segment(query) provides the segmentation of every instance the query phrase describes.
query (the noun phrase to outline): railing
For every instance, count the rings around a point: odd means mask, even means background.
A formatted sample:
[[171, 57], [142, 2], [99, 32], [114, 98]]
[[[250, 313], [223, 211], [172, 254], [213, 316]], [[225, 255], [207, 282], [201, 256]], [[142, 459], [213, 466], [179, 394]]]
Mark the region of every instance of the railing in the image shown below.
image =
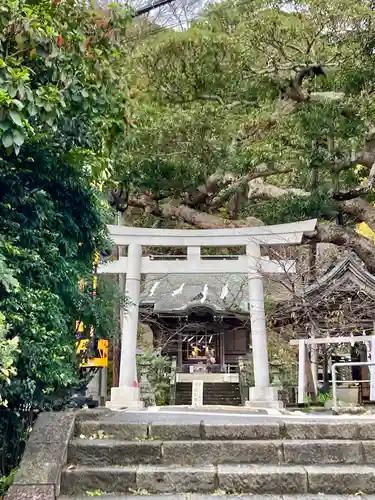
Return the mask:
[[[336, 371], [336, 367], [343, 367], [348, 366], [346, 367], [359, 366], [375, 366], [375, 361], [372, 361], [368, 362], [338, 362], [333, 364], [332, 367], [332, 394], [333, 408], [337, 407], [337, 384]], [[371, 380], [358, 380], [355, 382], [371, 382]]]
[[[235, 374], [239, 372], [238, 364], [234, 363], [222, 365], [218, 364], [210, 365], [209, 369], [208, 371], [207, 366], [205, 363], [197, 364], [183, 364], [182, 367], [178, 367], [177, 371], [180, 373], [185, 373], [185, 374], [189, 373], [200, 372], [204, 373], [227, 374]], [[191, 366], [192, 367], [196, 368], [192, 371], [190, 370]]]

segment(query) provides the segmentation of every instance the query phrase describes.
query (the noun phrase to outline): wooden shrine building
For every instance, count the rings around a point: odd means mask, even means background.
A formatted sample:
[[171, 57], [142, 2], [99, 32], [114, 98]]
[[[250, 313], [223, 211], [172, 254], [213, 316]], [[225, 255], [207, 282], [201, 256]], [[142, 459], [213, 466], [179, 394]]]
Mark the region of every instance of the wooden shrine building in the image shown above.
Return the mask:
[[[305, 365], [305, 355], [312, 372], [312, 377], [316, 383], [324, 383], [328, 387], [331, 378], [330, 367], [332, 363], [341, 362], [348, 362], [367, 361], [371, 358], [370, 349], [371, 336], [375, 334], [375, 277], [367, 271], [363, 263], [355, 256], [351, 254], [333, 264], [321, 277], [303, 289], [299, 298], [284, 303], [276, 312], [275, 319], [280, 324], [294, 320], [294, 330], [298, 332], [298, 338], [291, 340], [292, 344], [299, 345], [299, 362], [300, 366], [299, 385], [299, 393], [303, 392], [306, 386], [303, 380], [306, 374], [301, 368], [301, 363]], [[341, 368], [339, 380], [343, 382], [368, 381], [370, 377], [369, 370], [366, 366], [362, 367]], [[359, 401], [369, 399], [369, 382], [360, 382], [359, 386]], [[303, 402], [303, 398], [300, 393], [299, 401]]]
[[163, 353], [177, 358], [178, 372], [192, 373], [207, 362], [208, 351], [215, 361], [211, 367], [211, 372], [222, 373], [236, 371], [239, 357], [244, 357], [250, 353], [250, 329], [247, 279], [245, 275], [229, 275], [169, 274], [165, 276], [146, 275], [140, 302], [140, 320], [150, 326], [153, 332], [155, 345], [160, 347]]

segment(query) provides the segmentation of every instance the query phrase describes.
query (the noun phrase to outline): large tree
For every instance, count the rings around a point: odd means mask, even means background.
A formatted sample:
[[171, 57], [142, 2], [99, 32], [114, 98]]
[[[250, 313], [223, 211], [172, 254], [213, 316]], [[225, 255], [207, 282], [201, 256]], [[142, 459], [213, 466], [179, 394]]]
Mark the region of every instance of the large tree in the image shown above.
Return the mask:
[[164, 31], [141, 38], [127, 65], [131, 81], [130, 96], [133, 106], [132, 131], [119, 146], [116, 156], [115, 186], [110, 197], [111, 204], [122, 211], [128, 206], [143, 210], [152, 220], [176, 220], [197, 228], [228, 227], [284, 222], [317, 216], [320, 222], [315, 232], [306, 236], [307, 242], [325, 242], [348, 246], [363, 259], [370, 271], [375, 272], [375, 248], [372, 242], [354, 232], [355, 223], [364, 221], [375, 231], [375, 214], [373, 189], [375, 181], [374, 87], [375, 83], [374, 46], [375, 35], [374, 12], [370, 3], [347, 0], [293, 2], [256, 0], [252, 2], [225, 2], [211, 8], [187, 31]]

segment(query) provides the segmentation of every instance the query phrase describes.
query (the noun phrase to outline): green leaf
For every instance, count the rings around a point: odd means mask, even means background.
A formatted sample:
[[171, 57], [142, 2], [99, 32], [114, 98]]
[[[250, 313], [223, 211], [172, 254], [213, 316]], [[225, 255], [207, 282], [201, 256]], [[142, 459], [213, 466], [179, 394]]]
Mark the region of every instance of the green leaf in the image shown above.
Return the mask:
[[2, 143], [5, 148], [8, 148], [12, 146], [13, 144], [13, 137], [11, 132], [9, 131], [7, 131], [3, 134], [2, 139]]
[[23, 133], [18, 129], [13, 129], [12, 131], [13, 137], [13, 141], [17, 146], [21, 146], [24, 144], [25, 138]]
[[3, 120], [1, 121], [0, 122], [0, 129], [4, 131], [4, 132], [10, 128], [11, 128], [11, 122], [8, 120]]
[[23, 36], [19, 33], [18, 33], [15, 38], [15, 40], [19, 48], [23, 48], [24, 44], [24, 40]]
[[20, 114], [18, 111], [14, 110], [9, 110], [9, 115], [12, 120], [17, 126], [22, 127], [23, 125], [22, 119]]
[[38, 111], [36, 107], [32, 102], [30, 105], [29, 103], [28, 109], [27, 107], [28, 112], [31, 117], [35, 116], [38, 112]]
[[24, 105], [20, 100], [16, 99], [13, 99], [12, 104], [16, 105], [16, 106], [20, 112], [24, 107]]

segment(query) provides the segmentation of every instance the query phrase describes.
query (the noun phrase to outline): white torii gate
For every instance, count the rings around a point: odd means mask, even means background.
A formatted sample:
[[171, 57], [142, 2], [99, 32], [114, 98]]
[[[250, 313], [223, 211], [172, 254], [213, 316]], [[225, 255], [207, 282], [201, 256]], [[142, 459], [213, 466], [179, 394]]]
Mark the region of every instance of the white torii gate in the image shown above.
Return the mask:
[[[138, 326], [141, 274], [155, 274], [182, 273], [196, 274], [215, 273], [248, 273], [249, 298], [255, 387], [250, 388], [248, 406], [259, 407], [279, 407], [276, 389], [270, 386], [268, 360], [266, 324], [264, 306], [263, 273], [294, 272], [294, 261], [276, 262], [261, 256], [260, 245], [288, 245], [300, 243], [304, 232], [314, 231], [316, 219], [295, 223], [247, 228], [210, 229], [204, 230], [155, 229], [109, 225], [108, 230], [116, 246], [128, 246], [127, 257], [121, 257], [117, 260], [99, 266], [97, 273], [126, 274], [126, 292], [132, 304], [125, 313], [122, 327], [119, 387], [111, 387], [111, 399], [106, 405], [113, 409], [141, 407], [139, 389], [135, 383], [137, 331]], [[150, 247], [173, 246], [187, 246], [187, 260], [153, 260], [148, 257], [142, 257], [142, 245]], [[246, 245], [246, 256], [240, 256], [235, 260], [202, 260], [200, 254], [200, 247], [233, 247]]]

